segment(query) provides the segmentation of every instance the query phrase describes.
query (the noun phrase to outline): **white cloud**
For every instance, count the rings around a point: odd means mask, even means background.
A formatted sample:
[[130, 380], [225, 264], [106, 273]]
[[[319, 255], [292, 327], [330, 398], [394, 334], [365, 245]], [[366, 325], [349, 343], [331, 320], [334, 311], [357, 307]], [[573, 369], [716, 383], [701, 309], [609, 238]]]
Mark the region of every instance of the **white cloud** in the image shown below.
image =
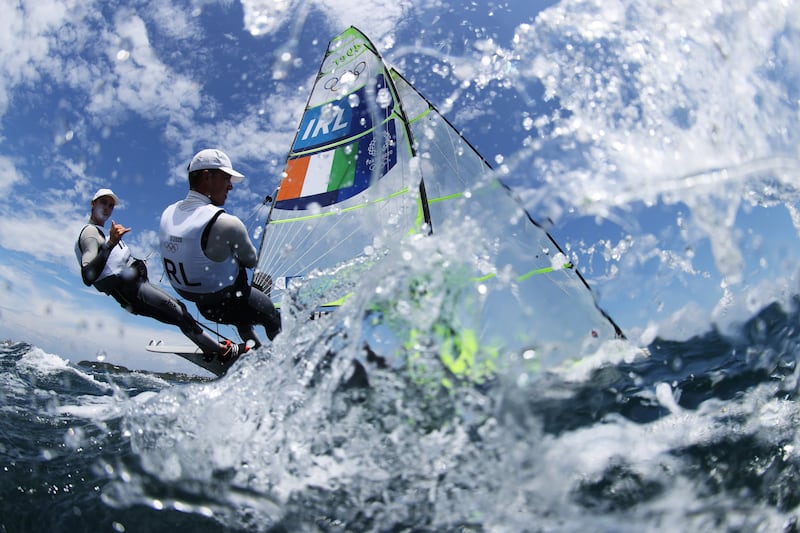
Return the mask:
[[12, 188], [14, 184], [23, 181], [24, 179], [18, 171], [14, 163], [11, 158], [0, 155], [0, 195], [6, 196]]
[[132, 111], [150, 120], [164, 120], [188, 125], [188, 119], [201, 104], [200, 87], [198, 83], [173, 71], [164, 64], [152, 47], [147, 26], [142, 18], [129, 13], [118, 14], [114, 34], [109, 35], [105, 50], [110, 68], [92, 98], [88, 111], [96, 115]]
[[86, 25], [97, 11], [93, 2], [78, 0], [67, 0], [56, 2], [43, 2], [28, 0], [16, 4], [13, 8], [5, 8], [0, 19], [0, 116], [5, 114], [12, 99], [9, 93], [19, 84], [35, 84], [42, 76], [50, 75], [60, 78], [64, 75], [68, 78], [75, 75], [74, 63], [68, 68], [63, 59], [66, 55], [84, 46], [90, 34]]
[[174, 39], [186, 39], [190, 37], [198, 31], [199, 27], [195, 19], [200, 12], [196, 10], [188, 11], [169, 0], [156, 0], [149, 8], [149, 15], [148, 19], [159, 31]]
[[399, 0], [371, 0], [367, 9], [365, 9], [363, 0], [339, 0], [334, 3], [324, 0], [315, 0], [314, 6], [324, 12], [330, 21], [332, 27], [340, 31], [351, 25], [355, 25], [370, 35], [372, 39], [380, 39], [388, 34], [393, 33], [394, 29], [412, 7], [412, 2]]
[[[74, 264], [75, 258], [71, 251], [79, 230], [80, 226], [71, 221], [64, 222], [36, 214], [27, 216], [23, 216], [11, 218], [4, 216], [3, 223], [0, 227], [0, 246], [8, 250], [26, 253], [37, 260], [42, 261], [54, 262], [60, 264], [69, 264], [70, 255]], [[31, 238], [37, 235], [41, 238]]]
[[314, 0], [304, 3], [297, 0], [242, 0], [245, 17], [245, 25], [253, 35], [268, 34], [297, 20], [302, 21], [306, 12], [311, 9], [321, 10], [329, 22], [329, 26], [337, 32], [344, 30], [347, 26], [355, 25], [379, 38], [393, 31], [397, 24], [412, 7], [413, 3], [407, 0], [371, 0], [366, 8], [364, 0], [338, 0], [334, 2], [327, 0]]

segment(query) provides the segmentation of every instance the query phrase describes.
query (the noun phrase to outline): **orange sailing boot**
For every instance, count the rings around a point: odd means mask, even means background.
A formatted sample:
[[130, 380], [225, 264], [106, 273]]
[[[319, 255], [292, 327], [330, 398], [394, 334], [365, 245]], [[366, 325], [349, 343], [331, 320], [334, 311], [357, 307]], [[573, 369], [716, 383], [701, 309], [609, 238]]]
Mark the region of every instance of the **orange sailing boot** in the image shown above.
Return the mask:
[[226, 339], [225, 342], [220, 344], [222, 352], [217, 356], [224, 364], [233, 361], [243, 354], [250, 350], [246, 343], [235, 344]]

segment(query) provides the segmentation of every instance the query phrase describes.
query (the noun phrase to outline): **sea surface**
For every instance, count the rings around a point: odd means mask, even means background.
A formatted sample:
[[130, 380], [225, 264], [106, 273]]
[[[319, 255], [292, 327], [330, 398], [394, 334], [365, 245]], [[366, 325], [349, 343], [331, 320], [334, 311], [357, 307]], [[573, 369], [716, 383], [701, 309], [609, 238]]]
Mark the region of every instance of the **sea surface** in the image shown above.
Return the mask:
[[[222, 378], [147, 373], [98, 362], [70, 362], [24, 341], [4, 341], [0, 347], [0, 523], [2, 531], [593, 531], [798, 531], [797, 510], [800, 500], [800, 445], [798, 441], [797, 364], [800, 344], [799, 311], [795, 304], [767, 306], [728, 334], [713, 330], [681, 342], [657, 338], [643, 351], [609, 347], [583, 360], [538, 373], [510, 364], [490, 378], [473, 383], [428, 381], [369, 352], [314, 350], [288, 357], [268, 347], [243, 358]], [[332, 342], [338, 328], [321, 320], [316, 333]], [[435, 374], [437, 356], [425, 360]]]

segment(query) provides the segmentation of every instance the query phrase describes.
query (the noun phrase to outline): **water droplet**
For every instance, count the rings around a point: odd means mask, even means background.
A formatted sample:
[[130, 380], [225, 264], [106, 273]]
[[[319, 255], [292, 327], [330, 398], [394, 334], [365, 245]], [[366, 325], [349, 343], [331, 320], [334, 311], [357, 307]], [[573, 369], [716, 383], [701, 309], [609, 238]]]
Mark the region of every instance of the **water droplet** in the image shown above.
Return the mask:
[[382, 109], [386, 109], [391, 103], [391, 93], [386, 87], [379, 89], [376, 97], [376, 101]]
[[523, 127], [526, 131], [530, 131], [533, 128], [534, 124], [534, 120], [530, 117], [525, 117], [523, 120]]

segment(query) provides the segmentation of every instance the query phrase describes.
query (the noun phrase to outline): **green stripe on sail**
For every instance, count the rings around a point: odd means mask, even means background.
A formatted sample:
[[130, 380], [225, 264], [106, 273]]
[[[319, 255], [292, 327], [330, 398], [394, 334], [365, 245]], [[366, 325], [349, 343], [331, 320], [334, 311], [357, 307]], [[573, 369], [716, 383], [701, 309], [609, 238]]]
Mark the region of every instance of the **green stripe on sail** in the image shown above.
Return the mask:
[[331, 216], [337, 216], [357, 210], [373, 206], [380, 203], [387, 201], [409, 192], [408, 186], [385, 197], [380, 198], [364, 203], [352, 206], [335, 211], [331, 211], [283, 219], [270, 219], [267, 224], [282, 224], [306, 221]]
[[327, 190], [329, 192], [352, 186], [354, 182], [356, 167], [356, 159], [358, 152], [358, 141], [344, 147], [335, 149], [334, 153]]
[[[550, 266], [531, 270], [517, 277], [517, 281], [524, 281], [535, 275], [546, 274], [560, 270], [573, 268], [572, 263], [566, 262], [561, 267], [557, 268]], [[472, 282], [482, 282], [496, 277], [496, 273], [491, 273], [483, 276], [470, 278]]]
[[464, 193], [463, 192], [460, 192], [440, 197], [432, 198], [428, 198], [428, 203], [431, 204], [449, 200], [457, 199], [463, 197]]
[[573, 265], [569, 262], [565, 262], [560, 268], [548, 267], [541, 268], [532, 270], [526, 273], [519, 276], [518, 280], [523, 281], [529, 278], [534, 275], [550, 273], [559, 270], [568, 269], [572, 269]]

